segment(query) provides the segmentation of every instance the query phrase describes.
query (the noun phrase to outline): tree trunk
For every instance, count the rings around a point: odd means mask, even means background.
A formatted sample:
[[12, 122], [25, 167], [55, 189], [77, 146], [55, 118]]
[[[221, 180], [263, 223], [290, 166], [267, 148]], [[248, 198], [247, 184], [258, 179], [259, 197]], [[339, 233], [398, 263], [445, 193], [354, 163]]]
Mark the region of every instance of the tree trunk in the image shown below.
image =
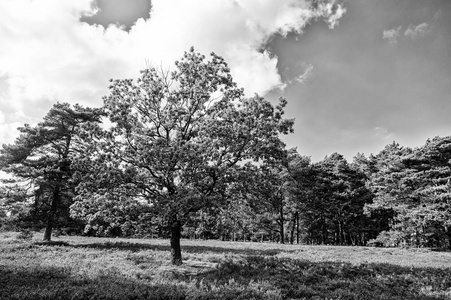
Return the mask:
[[284, 244], [285, 242], [284, 224], [282, 222], [280, 225], [279, 223], [280, 231], [279, 229], [280, 233], [280, 244]]
[[283, 210], [283, 206], [281, 206], [279, 212], [279, 217], [280, 239], [280, 243], [283, 244], [285, 243], [284, 236], [285, 238], [284, 225], [284, 219]]
[[448, 239], [448, 244], [447, 246], [448, 250], [451, 250], [451, 231], [449, 227], [447, 227], [449, 226], [445, 227], [446, 234]]
[[54, 221], [56, 216], [59, 200], [60, 194], [60, 188], [56, 187], [54, 190], [52, 197], [52, 201], [50, 210], [49, 215], [48, 217], [43, 239], [45, 241], [51, 241], [51, 236], [54, 225]]
[[177, 215], [176, 213], [172, 213], [169, 221], [171, 229], [171, 233], [170, 242], [171, 248], [172, 264], [175, 265], [181, 265], [182, 263], [181, 248], [180, 244], [181, 232], [181, 223], [179, 219], [178, 221]]
[[299, 244], [300, 240], [299, 224], [299, 213], [300, 212], [296, 211], [296, 218], [297, 226], [296, 224], [297, 238], [297, 244]]
[[321, 241], [323, 245], [326, 244], [327, 238], [327, 234], [326, 221], [324, 216], [322, 216], [321, 219]]
[[339, 240], [339, 244], [341, 245], [344, 245], [345, 244], [344, 239], [343, 222], [342, 220], [339, 220], [338, 227], [339, 225], [338, 229], [339, 237], [338, 236]]
[[290, 236], [290, 244], [293, 244], [294, 242], [294, 237], [296, 222], [296, 212], [293, 216], [292, 221], [292, 226]]

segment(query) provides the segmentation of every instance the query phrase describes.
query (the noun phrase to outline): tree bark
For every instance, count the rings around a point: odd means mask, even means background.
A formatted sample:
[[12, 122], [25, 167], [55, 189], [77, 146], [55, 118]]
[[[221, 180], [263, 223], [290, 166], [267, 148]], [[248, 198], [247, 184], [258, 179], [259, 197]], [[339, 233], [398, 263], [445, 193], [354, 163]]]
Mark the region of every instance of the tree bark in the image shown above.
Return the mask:
[[340, 245], [344, 245], [345, 243], [344, 238], [343, 221], [341, 220], [340, 219], [338, 225], [339, 233], [338, 231], [339, 235], [339, 243]]
[[60, 194], [60, 188], [56, 187], [53, 192], [52, 199], [53, 197], [50, 210], [49, 215], [47, 219], [46, 229], [45, 230], [43, 240], [46, 241], [51, 241], [51, 236], [54, 225], [54, 222], [56, 215], [59, 202]]
[[448, 244], [447, 246], [448, 250], [451, 250], [451, 231], [449, 227], [447, 227], [449, 226], [445, 227], [445, 231], [448, 239]]
[[323, 245], [326, 244], [327, 238], [327, 234], [326, 221], [324, 216], [322, 216], [321, 219], [321, 242]]
[[171, 247], [172, 264], [175, 265], [181, 265], [182, 263], [181, 248], [180, 244], [181, 234], [181, 223], [179, 219], [178, 221], [177, 215], [176, 213], [172, 213], [169, 220], [171, 231], [170, 243]]
[[290, 234], [290, 244], [293, 244], [294, 242], [294, 237], [296, 222], [296, 212], [293, 216], [292, 221], [292, 226]]
[[280, 243], [283, 244], [285, 243], [285, 239], [284, 225], [284, 221], [283, 206], [281, 206], [279, 210], [279, 217], [280, 239]]
[[299, 213], [300, 212], [296, 211], [296, 218], [297, 226], [296, 224], [297, 238], [297, 244], [299, 244], [300, 240], [299, 224]]

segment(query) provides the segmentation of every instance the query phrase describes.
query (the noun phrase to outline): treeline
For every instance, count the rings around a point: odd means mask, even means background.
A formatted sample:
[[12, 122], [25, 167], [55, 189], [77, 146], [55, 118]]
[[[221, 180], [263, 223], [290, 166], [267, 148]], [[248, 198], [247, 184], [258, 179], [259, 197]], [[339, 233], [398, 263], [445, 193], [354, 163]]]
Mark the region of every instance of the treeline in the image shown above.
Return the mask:
[[258, 96], [247, 98], [231, 77], [229, 68], [222, 58], [212, 53], [209, 61], [192, 49], [176, 64], [176, 71], [169, 74], [152, 69], [143, 70], [138, 80], [113, 80], [102, 108], [88, 108], [61, 103], [55, 104], [41, 122], [35, 126], [25, 125], [19, 129], [21, 134], [13, 144], [3, 146], [0, 152], [0, 169], [10, 174], [12, 178], [4, 181], [0, 191], [0, 216], [3, 227], [13, 226], [45, 230], [44, 239], [51, 240], [52, 231], [104, 236], [149, 236], [170, 238], [174, 264], [181, 264], [180, 237], [192, 238], [291, 243], [347, 245], [365, 245], [369, 243], [391, 246], [403, 245], [451, 248], [450, 217], [450, 176], [451, 148], [450, 137], [434, 138], [418, 149], [405, 148], [395, 143], [388, 145], [379, 154], [366, 157], [359, 153], [350, 164], [342, 155], [335, 153], [316, 163], [292, 149], [287, 149], [278, 136], [292, 132], [293, 120], [283, 118], [286, 100], [281, 98], [276, 106]]
[[335, 153], [316, 163], [312, 163], [292, 150], [288, 152], [289, 163], [282, 169], [273, 169], [269, 174], [263, 165], [252, 177], [240, 183], [241, 191], [248, 185], [247, 194], [239, 193], [239, 202], [222, 209], [213, 211], [206, 209], [198, 212], [187, 226], [186, 237], [197, 238], [217, 238], [237, 240], [270, 241], [314, 244], [404, 246], [451, 248], [451, 137], [436, 137], [422, 146], [414, 149], [402, 146], [394, 142], [386, 146], [379, 154], [367, 157], [358, 153], [350, 164], [340, 155]]

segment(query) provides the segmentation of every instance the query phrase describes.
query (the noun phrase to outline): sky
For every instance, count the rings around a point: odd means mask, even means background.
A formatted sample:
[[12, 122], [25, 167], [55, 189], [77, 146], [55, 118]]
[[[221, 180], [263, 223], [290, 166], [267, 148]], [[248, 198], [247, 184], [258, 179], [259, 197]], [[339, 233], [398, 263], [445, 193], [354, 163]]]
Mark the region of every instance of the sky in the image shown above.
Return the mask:
[[423, 145], [428, 138], [451, 135], [451, 0], [248, 0], [116, 0], [1, 0], [0, 7], [0, 144], [12, 143], [18, 135], [16, 128], [26, 123], [33, 125], [40, 121], [56, 101], [74, 103], [95, 107], [102, 106], [102, 97], [108, 95], [109, 79], [138, 78], [140, 70], [152, 66], [168, 69], [174, 68], [173, 62], [192, 46], [207, 56], [212, 51], [224, 57], [229, 64], [234, 79], [250, 97], [256, 93], [276, 104], [279, 97], [288, 98], [286, 117], [295, 118], [294, 133], [283, 138], [288, 147], [296, 147], [299, 153], [318, 161], [335, 152], [342, 154], [350, 161], [357, 153], [376, 154], [395, 140], [404, 146], [415, 147]]

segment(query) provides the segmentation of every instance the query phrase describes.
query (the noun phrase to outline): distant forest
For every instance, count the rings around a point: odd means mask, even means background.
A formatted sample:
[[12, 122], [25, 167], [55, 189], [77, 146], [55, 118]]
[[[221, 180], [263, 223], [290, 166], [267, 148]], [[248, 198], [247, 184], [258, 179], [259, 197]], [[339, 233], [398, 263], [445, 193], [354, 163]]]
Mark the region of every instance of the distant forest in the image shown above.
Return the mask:
[[340, 154], [334, 153], [315, 164], [294, 149], [286, 149], [278, 136], [291, 133], [294, 120], [283, 118], [286, 100], [282, 98], [276, 106], [258, 96], [247, 98], [232, 80], [228, 67], [221, 57], [212, 54], [210, 62], [192, 49], [176, 64], [178, 70], [170, 74], [162, 74], [154, 69], [144, 70], [138, 80], [113, 80], [102, 108], [89, 108], [57, 102], [37, 126], [25, 125], [19, 129], [21, 134], [13, 144], [4, 145], [0, 152], [0, 169], [13, 177], [4, 180], [0, 190], [0, 221], [3, 229], [22, 229], [45, 230], [44, 239], [50, 241], [52, 234], [83, 234], [96, 236], [170, 237], [174, 262], [177, 263], [180, 238], [341, 245], [367, 245], [451, 248], [451, 137], [435, 137], [416, 149], [405, 147], [393, 142], [376, 155], [357, 154], [350, 163]]

